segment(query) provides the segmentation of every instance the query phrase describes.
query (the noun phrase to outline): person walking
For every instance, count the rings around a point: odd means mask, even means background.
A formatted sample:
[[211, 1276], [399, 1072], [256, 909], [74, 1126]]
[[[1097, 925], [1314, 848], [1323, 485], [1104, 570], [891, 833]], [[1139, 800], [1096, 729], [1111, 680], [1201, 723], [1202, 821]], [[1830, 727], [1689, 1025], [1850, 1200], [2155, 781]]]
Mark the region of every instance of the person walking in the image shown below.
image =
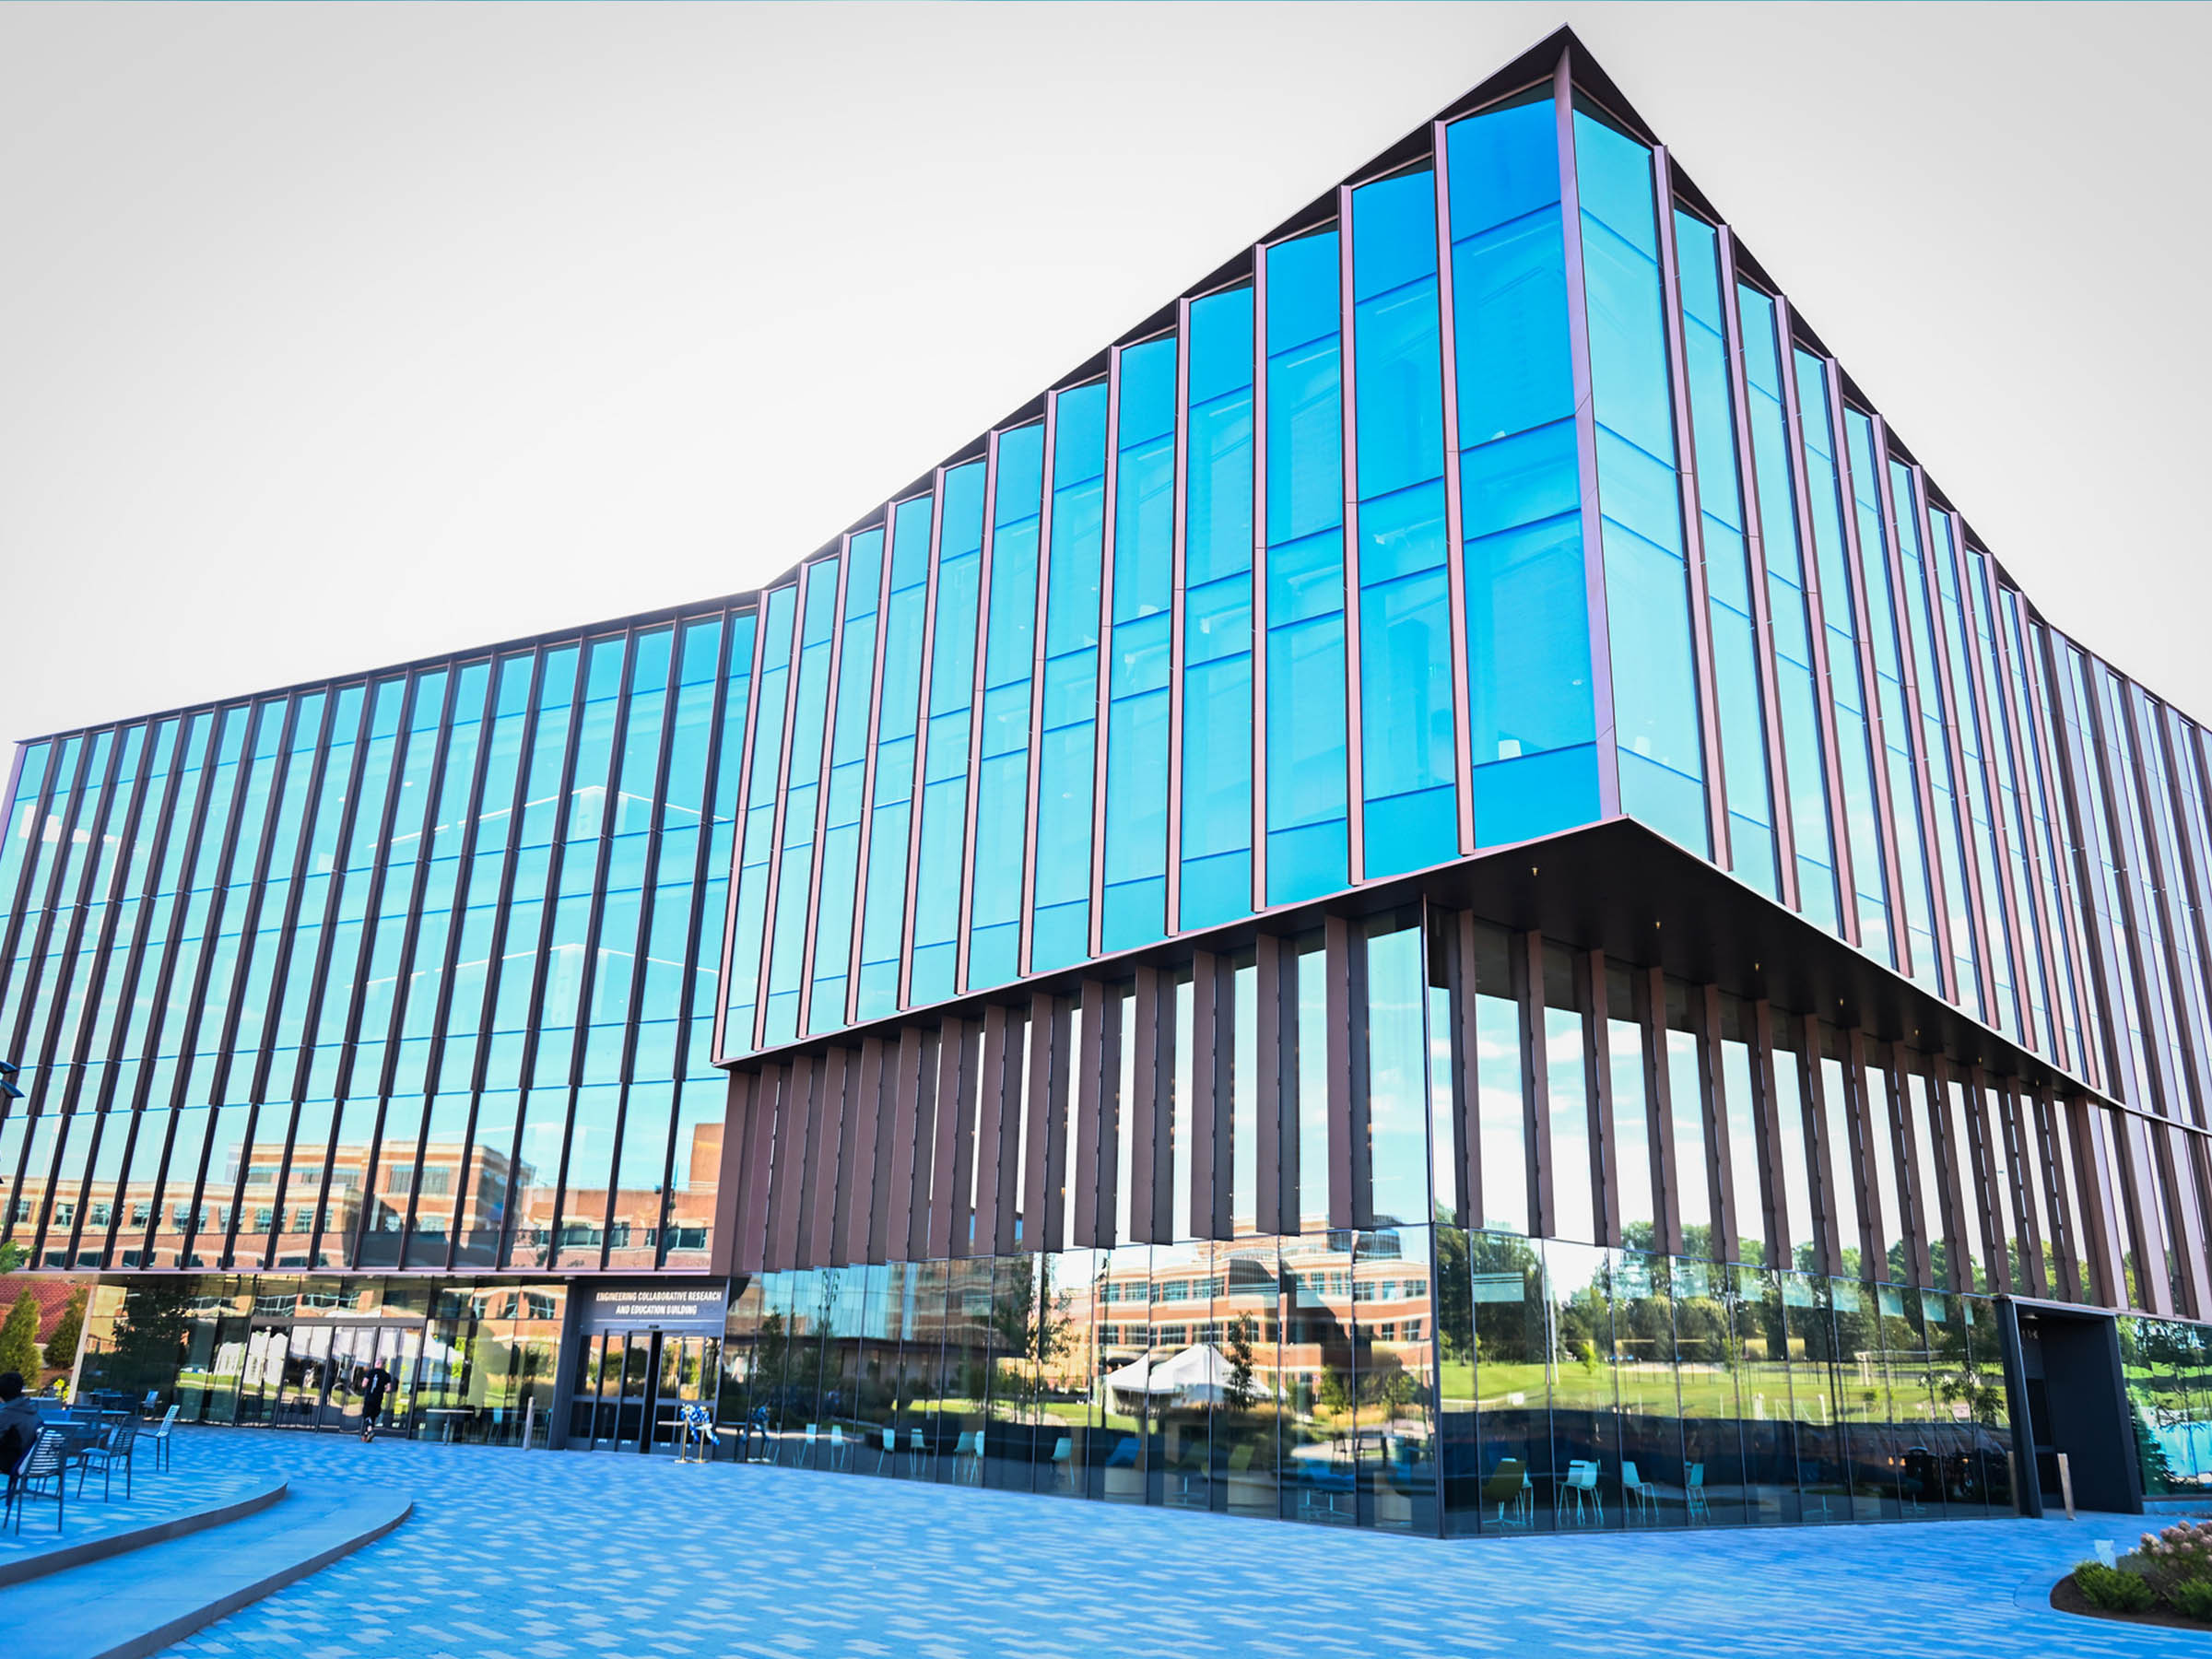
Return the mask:
[[364, 1443], [372, 1441], [387, 1394], [395, 1390], [397, 1379], [379, 1359], [359, 1368], [354, 1379], [354, 1388], [362, 1397], [362, 1417], [361, 1438]]

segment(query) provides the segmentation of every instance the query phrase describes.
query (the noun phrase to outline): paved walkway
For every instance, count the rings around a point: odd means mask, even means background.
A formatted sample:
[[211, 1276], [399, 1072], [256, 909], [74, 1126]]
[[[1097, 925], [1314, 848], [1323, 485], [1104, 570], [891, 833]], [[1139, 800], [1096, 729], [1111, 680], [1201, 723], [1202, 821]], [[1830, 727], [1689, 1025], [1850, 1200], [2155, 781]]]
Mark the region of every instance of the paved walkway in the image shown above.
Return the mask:
[[225, 1458], [211, 1466], [161, 1472], [155, 1468], [155, 1447], [142, 1438], [137, 1446], [128, 1498], [121, 1466], [112, 1477], [111, 1500], [102, 1501], [102, 1476], [93, 1470], [79, 1495], [76, 1475], [69, 1477], [63, 1526], [57, 1536], [55, 1506], [50, 1497], [34, 1497], [26, 1503], [19, 1533], [12, 1524], [0, 1532], [0, 1565], [135, 1527], [156, 1524], [190, 1511], [241, 1498], [267, 1484], [267, 1468], [246, 1458]]
[[172, 1651], [178, 1654], [482, 1659], [683, 1659], [691, 1655], [1070, 1655], [1190, 1652], [1292, 1656], [1632, 1653], [1651, 1656], [1972, 1654], [1974, 1659], [2212, 1656], [2212, 1636], [2110, 1624], [2050, 1612], [2049, 1585], [2103, 1536], [2124, 1547], [2144, 1524], [2125, 1517], [1441, 1542], [760, 1467], [684, 1467], [627, 1455], [533, 1453], [238, 1430], [180, 1434], [179, 1472], [270, 1468], [403, 1491], [418, 1500], [414, 1517], [385, 1539], [206, 1630]]

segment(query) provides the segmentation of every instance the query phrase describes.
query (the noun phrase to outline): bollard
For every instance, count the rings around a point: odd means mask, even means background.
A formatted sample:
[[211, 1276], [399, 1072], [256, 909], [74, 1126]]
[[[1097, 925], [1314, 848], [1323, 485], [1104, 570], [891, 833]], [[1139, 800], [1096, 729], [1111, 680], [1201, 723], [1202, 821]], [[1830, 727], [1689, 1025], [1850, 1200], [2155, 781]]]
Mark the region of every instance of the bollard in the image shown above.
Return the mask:
[[2068, 1453], [2059, 1453], [2056, 1456], [2063, 1504], [2066, 1517], [2070, 1522], [2076, 1519], [2075, 1506]]

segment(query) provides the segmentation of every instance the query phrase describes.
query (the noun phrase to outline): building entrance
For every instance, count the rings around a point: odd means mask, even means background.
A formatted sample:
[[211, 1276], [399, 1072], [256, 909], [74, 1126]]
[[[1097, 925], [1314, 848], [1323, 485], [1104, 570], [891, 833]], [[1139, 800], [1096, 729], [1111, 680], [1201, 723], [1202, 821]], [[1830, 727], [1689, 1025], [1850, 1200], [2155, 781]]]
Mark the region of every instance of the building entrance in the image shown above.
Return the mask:
[[425, 1335], [422, 1323], [343, 1324], [318, 1320], [255, 1322], [248, 1332], [238, 1387], [237, 1422], [284, 1429], [359, 1430], [363, 1402], [352, 1384], [358, 1371], [380, 1360], [398, 1382], [386, 1402], [387, 1422], [406, 1425]]
[[592, 1332], [580, 1335], [567, 1443], [569, 1448], [646, 1452], [673, 1446], [681, 1404], [713, 1399], [718, 1382], [721, 1342], [717, 1337], [648, 1330]]
[[2134, 1421], [2124, 1388], [2115, 1323], [2112, 1315], [2081, 1309], [2018, 1302], [2021, 1368], [2029, 1419], [2025, 1435], [2045, 1513], [2064, 1513], [2058, 1456], [2066, 1455], [2076, 1509], [2140, 1513], [2143, 1507], [2132, 1438]]

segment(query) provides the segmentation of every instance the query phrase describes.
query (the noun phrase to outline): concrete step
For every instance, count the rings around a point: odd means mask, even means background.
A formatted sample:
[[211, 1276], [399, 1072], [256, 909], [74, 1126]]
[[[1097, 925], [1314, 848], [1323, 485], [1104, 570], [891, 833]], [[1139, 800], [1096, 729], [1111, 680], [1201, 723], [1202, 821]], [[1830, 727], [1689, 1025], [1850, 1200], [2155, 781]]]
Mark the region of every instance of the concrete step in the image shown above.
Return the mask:
[[[0, 1591], [8, 1586], [242, 1519], [283, 1500], [288, 1493], [286, 1477], [276, 1476], [259, 1489], [74, 1542], [62, 1542], [0, 1561]], [[35, 1531], [47, 1517], [51, 1509], [35, 1500], [28, 1506], [26, 1526]], [[72, 1518], [87, 1514], [88, 1506], [73, 1499], [68, 1509]]]
[[141, 1659], [385, 1535], [411, 1513], [411, 1500], [329, 1483], [291, 1481], [280, 1500], [237, 1519], [55, 1571], [0, 1591], [0, 1630], [7, 1630], [7, 1659]]

